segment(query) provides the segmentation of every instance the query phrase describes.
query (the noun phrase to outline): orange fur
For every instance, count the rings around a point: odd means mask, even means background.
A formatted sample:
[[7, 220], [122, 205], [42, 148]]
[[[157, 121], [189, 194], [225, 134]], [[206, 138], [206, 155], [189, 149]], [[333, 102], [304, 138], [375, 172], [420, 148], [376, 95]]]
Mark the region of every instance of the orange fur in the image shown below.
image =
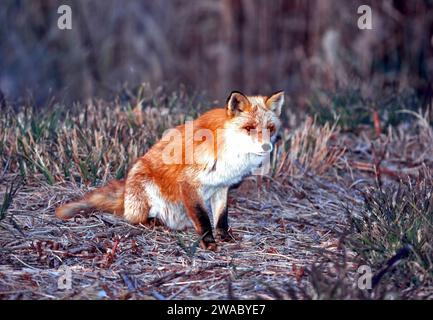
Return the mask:
[[76, 214], [81, 212], [83, 213], [87, 213], [94, 210], [99, 210], [109, 212], [121, 216], [124, 208], [124, 192], [125, 182], [113, 180], [108, 185], [88, 193], [84, 198], [78, 201], [69, 203], [57, 208], [56, 211], [56, 216], [62, 219], [67, 219], [71, 218]]
[[[192, 172], [198, 172], [203, 169], [203, 165], [193, 164], [187, 164], [185, 157], [185, 149], [183, 153], [183, 160], [181, 164], [164, 165], [163, 160], [161, 155], [168, 142], [160, 140], [142, 157], [138, 159], [136, 165], [140, 165], [140, 170], [130, 177], [128, 184], [133, 193], [139, 193], [142, 188], [141, 182], [151, 177], [152, 182], [159, 186], [162, 194], [166, 199], [175, 202], [182, 202], [182, 195], [179, 186], [179, 181], [187, 180], [194, 184], [194, 176], [187, 176]], [[81, 212], [86, 213], [94, 210], [98, 210], [118, 215], [122, 215], [124, 208], [124, 197], [125, 181], [112, 181], [106, 186], [95, 190], [89, 193], [82, 199], [78, 201], [66, 204], [56, 209], [56, 216], [63, 219], [71, 218], [76, 214]], [[230, 117], [224, 108], [218, 108], [207, 112], [194, 121], [194, 131], [201, 129], [207, 129], [212, 131], [215, 138], [218, 130], [223, 128], [225, 123]], [[205, 142], [206, 146], [202, 151], [212, 153], [216, 160], [218, 148], [216, 138], [212, 146], [209, 142], [193, 141], [193, 145], [194, 149]], [[185, 125], [181, 125], [175, 128], [182, 133], [182, 141], [185, 142]], [[143, 217], [130, 222], [138, 223], [147, 221], [147, 216], [143, 211]], [[185, 170], [188, 167], [193, 169], [189, 172]]]

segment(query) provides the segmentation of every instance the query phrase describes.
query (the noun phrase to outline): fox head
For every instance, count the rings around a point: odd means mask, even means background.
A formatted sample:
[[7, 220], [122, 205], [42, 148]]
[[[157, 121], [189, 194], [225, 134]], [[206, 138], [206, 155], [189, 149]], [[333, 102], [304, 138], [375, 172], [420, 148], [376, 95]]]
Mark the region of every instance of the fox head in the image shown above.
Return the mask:
[[230, 139], [235, 140], [240, 152], [264, 156], [273, 150], [275, 140], [281, 123], [279, 119], [284, 102], [284, 92], [280, 91], [275, 93], [270, 96], [247, 96], [240, 92], [234, 91], [229, 96], [226, 103], [226, 110], [229, 120], [225, 128], [230, 130]]

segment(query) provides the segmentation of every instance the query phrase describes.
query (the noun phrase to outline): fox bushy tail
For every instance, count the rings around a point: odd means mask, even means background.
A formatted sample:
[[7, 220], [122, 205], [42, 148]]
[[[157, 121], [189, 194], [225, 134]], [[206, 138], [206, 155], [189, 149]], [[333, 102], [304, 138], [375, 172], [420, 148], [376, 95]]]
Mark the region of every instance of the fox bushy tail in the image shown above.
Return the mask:
[[80, 200], [66, 204], [57, 208], [56, 211], [56, 216], [62, 219], [69, 219], [81, 212], [86, 213], [95, 210], [99, 210], [105, 212], [112, 213], [116, 215], [122, 215], [124, 210], [124, 198], [125, 180], [120, 181], [112, 181], [107, 185], [90, 192], [87, 194]]

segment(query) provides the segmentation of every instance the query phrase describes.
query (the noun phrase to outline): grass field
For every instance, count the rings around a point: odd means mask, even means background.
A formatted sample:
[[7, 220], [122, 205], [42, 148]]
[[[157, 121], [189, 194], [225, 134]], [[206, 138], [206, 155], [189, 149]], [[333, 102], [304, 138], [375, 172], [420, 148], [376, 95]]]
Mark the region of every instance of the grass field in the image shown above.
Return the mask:
[[[319, 93], [310, 100], [310, 114], [294, 113], [288, 105], [280, 140], [272, 156], [270, 173], [265, 176], [251, 176], [229, 194], [229, 218], [236, 242], [221, 244], [218, 252], [205, 251], [197, 247], [198, 237], [193, 230], [174, 232], [160, 226], [133, 226], [108, 214], [96, 213], [64, 222], [54, 216], [55, 207], [115, 178], [122, 178], [133, 161], [150, 147], [165, 130], [213, 106], [202, 95], [190, 96], [181, 91], [168, 93], [161, 89], [150, 91], [144, 88], [114, 101], [94, 101], [69, 107], [54, 104], [38, 111], [31, 106], [2, 106], [0, 122], [0, 299], [272, 299], [433, 299], [433, 132], [430, 110], [421, 108], [421, 103], [404, 95], [370, 102], [376, 108], [364, 108], [362, 117], [358, 108], [365, 102], [353, 96]], [[372, 270], [372, 288], [363, 290], [358, 285], [358, 268], [363, 265]], [[70, 267], [73, 287], [64, 290], [58, 284], [64, 266]]]

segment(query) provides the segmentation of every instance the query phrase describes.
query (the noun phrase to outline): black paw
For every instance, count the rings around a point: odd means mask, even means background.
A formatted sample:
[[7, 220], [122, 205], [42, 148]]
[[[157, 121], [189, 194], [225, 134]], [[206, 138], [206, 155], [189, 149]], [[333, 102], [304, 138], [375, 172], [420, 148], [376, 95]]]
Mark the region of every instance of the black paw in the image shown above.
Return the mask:
[[223, 229], [217, 229], [216, 232], [216, 234], [220, 241], [225, 242], [232, 242], [236, 240], [233, 235], [230, 229], [227, 230]]
[[211, 235], [207, 235], [201, 240], [200, 247], [206, 250], [215, 251], [217, 250], [217, 245], [215, 240], [213, 236]]

